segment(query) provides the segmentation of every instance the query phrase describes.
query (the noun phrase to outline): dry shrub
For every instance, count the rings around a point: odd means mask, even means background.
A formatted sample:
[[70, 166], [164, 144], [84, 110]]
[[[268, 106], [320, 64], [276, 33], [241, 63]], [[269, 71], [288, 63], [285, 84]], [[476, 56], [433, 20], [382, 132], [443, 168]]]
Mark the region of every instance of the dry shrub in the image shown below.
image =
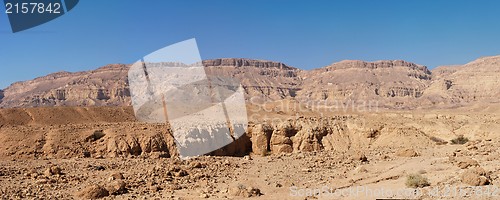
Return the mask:
[[463, 136], [465, 135], [460, 135], [454, 139], [451, 140], [451, 143], [454, 144], [464, 144], [468, 142], [470, 140], [467, 138]]
[[406, 185], [408, 187], [415, 188], [419, 188], [429, 186], [430, 184], [427, 178], [420, 174], [410, 174], [407, 176]]

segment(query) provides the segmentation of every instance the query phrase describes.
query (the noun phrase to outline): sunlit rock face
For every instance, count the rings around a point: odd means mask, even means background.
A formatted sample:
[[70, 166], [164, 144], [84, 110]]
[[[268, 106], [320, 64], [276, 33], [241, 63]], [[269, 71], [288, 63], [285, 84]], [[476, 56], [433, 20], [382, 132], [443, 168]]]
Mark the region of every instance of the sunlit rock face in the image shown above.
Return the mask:
[[[325, 105], [343, 108], [363, 106], [372, 106], [391, 109], [411, 109], [425, 107], [452, 107], [472, 103], [495, 103], [500, 99], [500, 56], [480, 58], [467, 64], [459, 66], [443, 66], [429, 70], [424, 66], [402, 60], [366, 62], [362, 61], [348, 60], [335, 63], [325, 67], [312, 70], [301, 70], [279, 62], [236, 58], [228, 58], [203, 61], [204, 70], [208, 76], [215, 76], [232, 77], [239, 80], [243, 88], [247, 103], [260, 103], [294, 99], [303, 104]], [[94, 70], [82, 72], [60, 72], [27, 81], [14, 83], [0, 92], [0, 107], [78, 106], [118, 106], [131, 105], [129, 82], [127, 76], [130, 65], [112, 64]]]

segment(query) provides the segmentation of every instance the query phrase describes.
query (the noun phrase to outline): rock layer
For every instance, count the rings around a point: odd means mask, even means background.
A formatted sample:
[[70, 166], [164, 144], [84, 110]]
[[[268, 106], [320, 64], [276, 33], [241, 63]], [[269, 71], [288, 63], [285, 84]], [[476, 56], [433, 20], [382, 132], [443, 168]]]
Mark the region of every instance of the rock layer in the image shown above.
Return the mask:
[[52, 74], [29, 81], [15, 83], [5, 89], [3, 101], [0, 107], [27, 107], [50, 106], [82, 106], [105, 105], [122, 105], [130, 103], [130, 93], [127, 83], [127, 78], [128, 66], [117, 64], [115, 65], [108, 65], [93, 71], [71, 73], [69, 72], [60, 72]]
[[[228, 77], [239, 80], [245, 89], [246, 99], [253, 103], [259, 103], [289, 99], [294, 99], [302, 103], [326, 105], [336, 107], [361, 107], [371, 106], [394, 109], [409, 109], [440, 106], [453, 107], [471, 103], [497, 103], [500, 98], [500, 62], [500, 56], [482, 58], [462, 66], [445, 66], [436, 68], [431, 71], [424, 66], [401, 60], [394, 60], [369, 62], [352, 60], [343, 61], [321, 68], [309, 71], [301, 70], [282, 63], [269, 61], [245, 59], [234, 59], [230, 58], [209, 60], [203, 61], [208, 77]], [[59, 72], [28, 81], [15, 83], [0, 92], [0, 107], [79, 106], [98, 105], [96, 106], [125, 105], [130, 105], [130, 91], [127, 78], [128, 65], [115, 64], [105, 66], [93, 71], [71, 73], [67, 72]]]

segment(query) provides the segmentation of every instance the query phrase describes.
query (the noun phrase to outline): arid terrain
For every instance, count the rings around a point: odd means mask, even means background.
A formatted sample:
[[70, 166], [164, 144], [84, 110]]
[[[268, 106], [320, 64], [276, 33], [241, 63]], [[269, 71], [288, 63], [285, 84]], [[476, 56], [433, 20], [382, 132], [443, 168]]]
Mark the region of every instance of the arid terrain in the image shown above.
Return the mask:
[[237, 77], [245, 89], [249, 122], [247, 134], [227, 146], [203, 156], [187, 160], [180, 160], [169, 125], [137, 122], [132, 108], [127, 77], [128, 65], [109, 65], [93, 71], [71, 73], [61, 72], [27, 81], [15, 83], [0, 92], [0, 199], [242, 199], [246, 198], [265, 199], [498, 199], [500, 194], [500, 120], [500, 56], [480, 58], [462, 66], [444, 66], [430, 70], [424, 66], [404, 61], [343, 61], [318, 69], [307, 71], [276, 62], [242, 59], [220, 59], [204, 61], [207, 74]]

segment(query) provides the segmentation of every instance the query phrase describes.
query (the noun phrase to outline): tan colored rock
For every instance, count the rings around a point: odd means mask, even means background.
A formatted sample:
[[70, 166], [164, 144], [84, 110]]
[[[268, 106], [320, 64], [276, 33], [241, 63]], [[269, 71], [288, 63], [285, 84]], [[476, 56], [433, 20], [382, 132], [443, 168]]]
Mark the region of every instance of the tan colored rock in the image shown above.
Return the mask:
[[[375, 107], [394, 108], [413, 108], [437, 106], [448, 104], [458, 105], [471, 102], [495, 102], [499, 97], [497, 90], [499, 86], [500, 73], [497, 67], [500, 56], [493, 56], [480, 58], [462, 66], [446, 66], [435, 68], [432, 72], [424, 66], [401, 60], [386, 60], [371, 62], [355, 60], [346, 60], [313, 70], [307, 71], [288, 66], [282, 63], [269, 61], [231, 58], [209, 60], [203, 61], [208, 76], [230, 76], [240, 80], [245, 89], [246, 97], [251, 100], [251, 104], [260, 105], [265, 101], [292, 99], [297, 102], [318, 102], [322, 105], [328, 105], [338, 109], [359, 110], [359, 108], [371, 110]], [[130, 92], [127, 81], [127, 76], [129, 65], [117, 64], [112, 64], [90, 71], [73, 73], [69, 72], [60, 72], [37, 78], [33, 80], [15, 83], [0, 92], [0, 107], [68, 106], [90, 106], [131, 105]], [[287, 113], [291, 108], [282, 108], [271, 109], [271, 112]]]
[[368, 171], [365, 166], [360, 166], [358, 167], [354, 170], [356, 174], [357, 173], [367, 173]]
[[476, 160], [469, 158], [463, 158], [465, 159], [461, 159], [457, 162], [457, 166], [462, 169], [464, 169], [472, 167], [478, 167], [479, 165], [479, 164]]
[[404, 157], [416, 157], [420, 155], [413, 149], [401, 149], [403, 150], [399, 150], [396, 154], [397, 156]]
[[116, 195], [123, 194], [127, 192], [126, 185], [126, 183], [122, 180], [116, 180], [106, 185], [106, 189], [109, 193], [111, 195]]
[[467, 170], [461, 174], [461, 180], [462, 182], [472, 186], [481, 186], [490, 184], [491, 181], [488, 175], [484, 169], [480, 167], [476, 167]]
[[292, 153], [293, 151], [293, 149], [291, 145], [286, 144], [283, 144], [279, 145], [274, 145], [271, 147], [271, 151], [274, 153]]
[[97, 105], [124, 105], [130, 103], [130, 99], [125, 98], [131, 94], [126, 83], [126, 78], [129, 66], [117, 64], [115, 65], [108, 65], [93, 71], [76, 73], [64, 72], [60, 72], [52, 74], [29, 81], [21, 82], [12, 85], [5, 90], [5, 97], [2, 103], [6, 106], [64, 106], [86, 105], [90, 106]]
[[114, 180], [120, 180], [125, 179], [122, 173], [118, 172], [114, 172], [116, 173], [112, 173], [110, 176], [111, 179]]
[[56, 166], [52, 166], [48, 168], [44, 171], [44, 175], [48, 177], [48, 176], [57, 175], [62, 175], [62, 171], [61, 168], [60, 168]]
[[252, 150], [254, 153], [261, 154], [268, 151], [270, 147], [271, 140], [271, 136], [273, 131], [271, 126], [264, 124], [259, 124], [254, 127], [251, 130], [252, 135], [251, 136], [252, 146]]
[[365, 162], [369, 160], [368, 159], [365, 155], [364, 153], [360, 152], [355, 152], [353, 155], [352, 160], [357, 161]]
[[492, 56], [490, 57], [484, 57], [480, 58], [461, 66], [443, 67], [434, 69], [433, 72], [439, 70], [443, 71], [446, 70], [442, 76], [435, 76], [437, 77], [433, 84], [425, 91], [427, 93], [424, 98], [429, 98], [436, 102], [441, 101], [448, 103], [485, 102], [497, 102], [500, 94], [498, 92], [500, 76], [498, 65], [500, 60], [500, 56]]
[[276, 145], [287, 144], [291, 144], [293, 143], [291, 139], [290, 138], [283, 135], [275, 134], [274, 133], [271, 137], [271, 145]]
[[109, 196], [109, 192], [103, 187], [99, 185], [95, 184], [93, 184], [88, 186], [82, 190], [78, 192], [77, 192], [76, 196], [85, 199], [97, 199]]
[[[303, 72], [303, 76], [307, 76], [302, 85], [302, 90], [298, 91], [297, 95], [299, 99], [319, 101], [338, 109], [346, 108], [350, 110], [357, 110], [358, 108], [369, 109], [377, 104], [392, 107], [413, 106], [411, 100], [415, 100], [423, 95], [423, 92], [430, 82], [431, 78], [431, 72], [424, 66], [400, 60], [393, 60], [369, 62], [353, 60], [346, 60], [340, 62], [334, 63], [329, 66], [307, 72]], [[407, 98], [407, 101], [402, 101], [403, 105], [396, 103], [398, 98]]]
[[194, 169], [197, 168], [203, 168], [204, 166], [201, 162], [197, 161], [194, 161], [190, 163], [190, 168]]
[[243, 185], [238, 185], [237, 187], [231, 188], [229, 192], [232, 196], [243, 197], [247, 198], [252, 197], [261, 196], [262, 194], [260, 190], [260, 189], [253, 187], [247, 187]]

